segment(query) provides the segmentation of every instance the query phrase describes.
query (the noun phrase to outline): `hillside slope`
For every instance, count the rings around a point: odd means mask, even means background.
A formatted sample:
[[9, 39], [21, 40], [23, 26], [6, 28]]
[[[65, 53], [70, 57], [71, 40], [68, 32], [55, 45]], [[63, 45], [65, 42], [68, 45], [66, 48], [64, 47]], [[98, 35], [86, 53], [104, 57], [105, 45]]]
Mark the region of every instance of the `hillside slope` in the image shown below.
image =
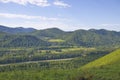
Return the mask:
[[42, 38], [46, 38], [44, 37], [51, 38], [55, 38], [59, 36], [64, 34], [65, 32], [57, 28], [47, 28], [49, 29], [39, 30], [35, 31], [31, 33], [32, 35]]
[[119, 35], [120, 37], [120, 32], [110, 31], [109, 31], [102, 29], [98, 30], [92, 29], [88, 30], [77, 30], [73, 32], [74, 33], [70, 35], [69, 38], [66, 39], [67, 41], [68, 42], [75, 45], [88, 47], [95, 46], [109, 46], [114, 45], [112, 46], [116, 45], [119, 45], [120, 43], [120, 39]]
[[117, 50], [105, 56], [94, 61], [89, 63], [89, 64], [86, 65], [81, 68], [91, 68], [103, 66], [113, 64], [118, 61], [120, 60], [120, 49]]
[[120, 49], [117, 50], [107, 55], [92, 62], [91, 62], [84, 66], [79, 69], [82, 70], [84, 72], [84, 76], [89, 76], [87, 75], [91, 76], [92, 79], [89, 80], [120, 80]]
[[[4, 47], [32, 47], [43, 46], [47, 46], [51, 44], [38, 38], [34, 36], [28, 35], [24, 35], [22, 36], [12, 36], [9, 40], [7, 39], [4, 45]], [[8, 36], [8, 38], [9, 38], [9, 37]], [[12, 37], [13, 37], [13, 38], [12, 39]]]

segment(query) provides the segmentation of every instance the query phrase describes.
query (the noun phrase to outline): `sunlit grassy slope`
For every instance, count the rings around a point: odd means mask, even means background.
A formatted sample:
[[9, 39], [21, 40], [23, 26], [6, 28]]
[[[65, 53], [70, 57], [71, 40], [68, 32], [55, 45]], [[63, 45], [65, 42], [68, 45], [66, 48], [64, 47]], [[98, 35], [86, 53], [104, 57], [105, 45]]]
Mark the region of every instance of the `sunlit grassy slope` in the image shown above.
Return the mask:
[[61, 39], [60, 39], [50, 39], [49, 42], [57, 42], [60, 43], [65, 41]]
[[85, 76], [89, 75], [91, 79], [89, 80], [120, 80], [120, 49], [117, 50], [107, 55], [92, 62], [91, 62], [84, 66], [79, 69], [82, 70], [84, 72], [84, 76]]
[[89, 63], [86, 65], [82, 67], [82, 69], [91, 68], [100, 67], [106, 65], [113, 64], [119, 61], [120, 61], [120, 49], [119, 49], [115, 51], [114, 51], [111, 53], [105, 56], [94, 61]]

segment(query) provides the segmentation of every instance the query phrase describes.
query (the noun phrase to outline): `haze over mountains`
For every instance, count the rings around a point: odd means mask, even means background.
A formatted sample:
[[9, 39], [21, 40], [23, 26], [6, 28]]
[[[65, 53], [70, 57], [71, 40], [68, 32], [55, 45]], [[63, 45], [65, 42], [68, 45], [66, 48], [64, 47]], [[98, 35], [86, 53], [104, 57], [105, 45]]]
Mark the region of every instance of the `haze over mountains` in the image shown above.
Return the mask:
[[[61, 30], [57, 28], [50, 28], [42, 30], [37, 30], [33, 28], [21, 28], [23, 27], [16, 28], [12, 28], [4, 26], [0, 26], [0, 40], [2, 45], [0, 45], [4, 47], [7, 46], [18, 47], [25, 46], [23, 47], [38, 46], [45, 46], [56, 45], [69, 46], [67, 45], [76, 46], [82, 46], [86, 47], [99, 46], [111, 46], [118, 45], [119, 47], [120, 43], [120, 32], [115, 31], [111, 31], [103, 29], [97, 30], [96, 29], [84, 30], [81, 29], [73, 31], [67, 32]], [[61, 42], [50, 42], [51, 39], [64, 40]]]
[[[31, 32], [37, 30], [39, 30], [31, 27], [27, 28], [21, 27], [17, 27], [13, 28], [8, 26], [2, 25], [0, 25], [0, 31], [12, 33], [18, 33], [27, 32]], [[105, 30], [107, 29], [100, 29], [90, 28], [92, 29], [88, 29], [92, 31], [97, 30]], [[46, 28], [48, 29], [40, 29], [42, 30], [53, 29], [51, 28]], [[60, 28], [54, 27], [52, 28], [58, 29], [60, 30]], [[66, 32], [74, 32], [72, 31], [64, 31]], [[107, 30], [109, 31], [114, 31], [116, 30]], [[84, 29], [77, 29], [80, 30], [86, 30]], [[120, 31], [115, 31], [118, 32], [120, 32]], [[62, 31], [63, 31], [65, 30], [61, 30]], [[76, 31], [75, 29], [74, 31]]]
[[0, 31], [3, 32], [16, 34], [17, 33], [25, 33], [35, 31], [37, 29], [31, 28], [25, 28], [21, 27], [15, 28], [11, 28], [6, 26], [0, 25]]

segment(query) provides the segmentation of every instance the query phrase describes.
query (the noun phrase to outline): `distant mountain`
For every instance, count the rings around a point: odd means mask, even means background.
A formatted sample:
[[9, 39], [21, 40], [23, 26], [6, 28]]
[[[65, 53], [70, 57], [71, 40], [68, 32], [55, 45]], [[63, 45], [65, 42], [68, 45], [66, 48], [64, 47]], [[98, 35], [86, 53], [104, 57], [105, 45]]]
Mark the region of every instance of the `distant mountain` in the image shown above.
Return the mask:
[[[54, 44], [54, 46], [60, 46], [58, 45], [69, 46], [78, 46], [91, 47], [108, 46], [120, 46], [120, 32], [113, 31], [109, 31], [104, 29], [96, 30], [97, 29], [83, 30], [79, 29], [81, 30], [79, 30], [68, 32], [63, 31], [57, 28], [50, 28], [42, 30], [36, 30], [32, 28], [11, 28], [3, 26], [0, 26], [0, 40], [4, 41], [1, 43], [3, 44], [7, 42], [3, 42], [7, 40], [10, 41], [12, 37], [12, 39], [13, 41], [14, 37], [13, 39], [14, 36], [19, 36], [19, 38], [21, 34], [24, 35], [24, 36], [29, 35], [31, 35], [33, 37], [32, 39], [34, 42], [33, 38], [38, 38], [38, 39], [48, 42], [52, 39], [53, 40], [57, 39], [58, 40], [62, 40], [65, 42], [57, 43], [52, 42], [51, 44]], [[27, 41], [28, 36], [27, 38], [26, 36], [26, 40], [25, 38], [24, 42]], [[20, 34], [18, 34], [19, 32]], [[9, 34], [10, 33], [12, 34]]]
[[20, 27], [16, 28], [12, 28], [0, 25], [0, 32], [13, 33], [11, 34], [22, 33], [26, 33], [35, 31], [35, 29], [31, 28], [24, 28]]
[[65, 32], [57, 28], [49, 28], [47, 29], [34, 31], [34, 32], [30, 34], [37, 36], [37, 37], [41, 37], [46, 38], [44, 37], [51, 38], [59, 38], [59, 36], [64, 35]]
[[38, 30], [31, 33], [31, 34], [40, 38], [44, 40], [44, 39], [48, 38], [46, 39], [60, 39], [65, 40], [64, 44], [81, 46], [89, 47], [98, 46], [109, 46], [113, 45], [112, 46], [116, 45], [120, 45], [120, 32], [112, 31], [110, 31], [102, 29], [98, 30], [94, 29], [86, 30], [79, 30], [68, 32], [66, 32], [56, 28], [48, 28], [50, 29]]
[[8, 41], [8, 38], [3, 46], [6, 47], [34, 47], [41, 46], [39, 47], [45, 46], [49, 46], [50, 44], [50, 43], [42, 40], [34, 36], [28, 35], [24, 35], [20, 36], [15, 36], [11, 38], [10, 37]]
[[99, 45], [103, 46], [104, 44], [104, 46], [108, 45], [106, 46], [115, 45], [120, 45], [120, 32], [110, 31], [102, 29], [101, 30], [97, 30], [93, 29], [95, 30], [91, 29], [93, 30], [78, 30], [74, 31], [72, 35], [68, 36], [70, 37], [66, 39], [66, 41], [72, 44], [80, 46], [89, 46], [87, 47], [96, 46], [101, 46]]
[[0, 38], [1, 38], [7, 34], [8, 33], [2, 32], [0, 32]]

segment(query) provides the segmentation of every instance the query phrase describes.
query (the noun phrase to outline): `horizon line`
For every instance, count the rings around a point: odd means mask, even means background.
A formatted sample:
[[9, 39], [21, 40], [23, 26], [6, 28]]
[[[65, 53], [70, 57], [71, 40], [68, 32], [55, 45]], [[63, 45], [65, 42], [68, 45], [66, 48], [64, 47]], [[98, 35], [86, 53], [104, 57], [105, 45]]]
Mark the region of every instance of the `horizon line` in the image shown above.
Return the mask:
[[14, 28], [22, 28], [27, 29], [31, 28], [37, 30], [42, 30], [51, 29], [55, 28], [66, 32], [70, 32], [80, 30], [87, 30], [85, 31], [94, 30], [102, 30], [113, 31], [120, 32], [120, 31], [115, 30], [111, 30], [102, 28], [96, 29], [98, 28], [94, 28], [84, 29], [81, 28], [73, 30], [64, 30], [60, 28], [56, 27], [50, 27], [42, 29], [38, 29], [33, 27], [29, 27], [19, 26], [14, 26], [16, 27], [3, 25], [0, 24], [0, 28], [2, 25], [4, 27], [16, 29]]

